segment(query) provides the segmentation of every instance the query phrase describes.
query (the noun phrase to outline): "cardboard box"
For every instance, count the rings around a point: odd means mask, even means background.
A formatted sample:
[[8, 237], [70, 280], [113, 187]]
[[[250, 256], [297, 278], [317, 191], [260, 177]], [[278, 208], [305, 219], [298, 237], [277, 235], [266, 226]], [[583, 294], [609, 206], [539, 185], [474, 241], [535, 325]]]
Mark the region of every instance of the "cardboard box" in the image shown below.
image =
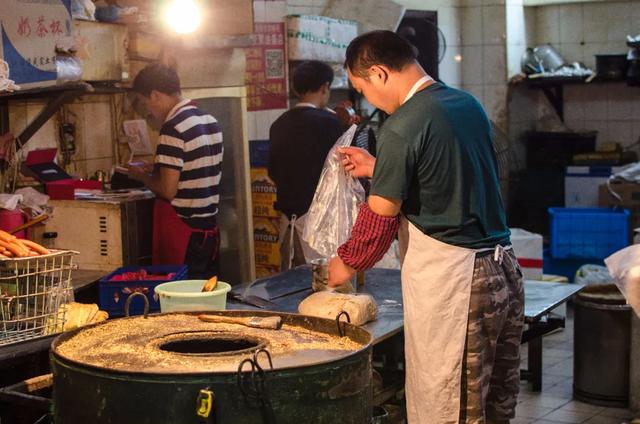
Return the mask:
[[208, 0], [206, 10], [210, 12], [203, 18], [201, 26], [203, 34], [228, 35], [234, 35], [249, 34], [253, 33], [254, 26], [253, 11], [253, 0]]
[[542, 235], [534, 233], [518, 228], [511, 228], [511, 241], [512, 245], [525, 279], [534, 280], [542, 280], [543, 276], [543, 239]]
[[51, 199], [56, 200], [73, 200], [75, 197], [75, 189], [93, 189], [100, 190], [102, 187], [102, 183], [98, 181], [84, 180], [75, 180], [54, 162], [57, 151], [55, 148], [31, 150], [27, 155], [26, 159], [23, 163], [21, 172], [26, 175], [32, 177], [45, 184], [46, 190]]
[[256, 278], [263, 278], [271, 276], [280, 272], [280, 266], [266, 265], [256, 265]]
[[83, 48], [77, 53], [82, 60], [82, 79], [88, 81], [120, 81], [129, 79], [128, 46], [128, 32], [127, 25], [75, 20], [74, 24], [75, 36], [82, 41]]
[[38, 149], [30, 151], [22, 165], [21, 171], [24, 175], [32, 177], [41, 182], [45, 183], [62, 180], [71, 179], [71, 176], [58, 166], [55, 162], [57, 152], [57, 148], [48, 148], [44, 149]]
[[257, 266], [280, 266], [280, 255], [278, 239], [279, 239], [279, 219], [259, 217], [254, 217], [254, 238], [255, 260]]
[[[158, 42], [158, 35], [140, 31], [134, 31], [129, 34], [128, 50], [130, 57], [138, 59], [157, 60], [162, 50], [163, 44]], [[133, 78], [136, 75], [132, 75]]]
[[598, 166], [571, 166], [566, 168], [565, 177], [565, 207], [597, 207], [599, 199], [599, 186], [607, 182], [609, 176], [620, 171], [624, 167]]
[[307, 15], [289, 15], [287, 19], [288, 60], [315, 60], [343, 63], [347, 46], [358, 34], [357, 22], [348, 20], [336, 19], [323, 16]]
[[100, 181], [90, 180], [79, 180], [69, 179], [67, 180], [63, 180], [51, 182], [46, 184], [46, 192], [52, 200], [75, 200], [75, 193], [76, 189], [91, 190], [102, 190], [102, 184]]
[[212, 49], [186, 51], [181, 53], [176, 62], [176, 70], [180, 79], [182, 88], [221, 87], [233, 87], [245, 85], [245, 68], [246, 62], [244, 49], [240, 48], [233, 48], [231, 49], [222, 49], [210, 50]]
[[251, 176], [251, 184], [253, 211], [253, 217], [263, 217], [278, 218], [279, 214], [274, 208], [274, 203], [277, 198], [277, 191], [275, 183], [269, 178], [267, 168], [251, 168], [250, 172]]
[[0, 9], [0, 58], [7, 62], [9, 66], [9, 78], [23, 89], [54, 85], [57, 78], [55, 51], [56, 42], [61, 38], [71, 36], [71, 25], [70, 0], [25, 1], [21, 0], [3, 0]]
[[628, 182], [611, 182], [611, 190], [618, 195], [620, 199], [616, 198], [609, 190], [607, 184], [603, 184], [599, 186], [599, 207], [620, 207], [628, 209], [631, 214], [631, 229], [640, 227], [640, 184]]

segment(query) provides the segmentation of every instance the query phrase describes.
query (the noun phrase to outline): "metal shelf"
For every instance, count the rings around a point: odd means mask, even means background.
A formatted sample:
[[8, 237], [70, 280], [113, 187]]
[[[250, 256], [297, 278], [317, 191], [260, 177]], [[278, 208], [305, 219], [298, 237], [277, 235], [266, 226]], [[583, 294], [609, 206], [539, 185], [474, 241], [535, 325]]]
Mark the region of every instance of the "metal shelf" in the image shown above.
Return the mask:
[[42, 110], [26, 127], [19, 135], [15, 137], [16, 149], [19, 149], [26, 144], [31, 137], [51, 118], [62, 105], [72, 101], [83, 95], [108, 94], [121, 93], [126, 91], [126, 89], [112, 84], [101, 83], [74, 82], [65, 84], [29, 89], [19, 90], [12, 92], [0, 93], [0, 134], [4, 134], [10, 130], [9, 125], [9, 114], [8, 103], [12, 100], [31, 99], [35, 98], [52, 97]]
[[596, 78], [591, 81], [587, 82], [588, 77], [542, 77], [538, 78], [528, 78], [522, 81], [531, 89], [538, 89], [542, 90], [544, 94], [558, 115], [560, 120], [564, 122], [564, 85], [585, 85], [596, 84], [619, 83], [626, 80], [609, 80]]

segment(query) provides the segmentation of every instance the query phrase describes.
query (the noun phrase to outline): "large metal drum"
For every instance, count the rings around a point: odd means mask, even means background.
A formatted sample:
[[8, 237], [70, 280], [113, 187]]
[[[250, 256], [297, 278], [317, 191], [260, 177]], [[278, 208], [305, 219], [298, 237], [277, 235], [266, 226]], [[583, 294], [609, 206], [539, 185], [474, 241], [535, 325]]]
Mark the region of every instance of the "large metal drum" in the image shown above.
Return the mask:
[[589, 286], [579, 293], [575, 301], [574, 324], [574, 383], [573, 390], [574, 398], [584, 402], [611, 407], [626, 407], [629, 399], [630, 330], [631, 320], [631, 310], [615, 286], [601, 288]]
[[[267, 330], [239, 325], [201, 322], [195, 313], [172, 313], [119, 319], [65, 333], [54, 340], [52, 347], [53, 394], [55, 422], [64, 424], [87, 423], [135, 424], [182, 423], [349, 423], [358, 424], [369, 423], [372, 415], [371, 394], [371, 336], [365, 329], [342, 322], [292, 314], [246, 311], [227, 311], [209, 314], [239, 317], [280, 315], [284, 324], [280, 330]], [[209, 406], [212, 412], [204, 417]]]

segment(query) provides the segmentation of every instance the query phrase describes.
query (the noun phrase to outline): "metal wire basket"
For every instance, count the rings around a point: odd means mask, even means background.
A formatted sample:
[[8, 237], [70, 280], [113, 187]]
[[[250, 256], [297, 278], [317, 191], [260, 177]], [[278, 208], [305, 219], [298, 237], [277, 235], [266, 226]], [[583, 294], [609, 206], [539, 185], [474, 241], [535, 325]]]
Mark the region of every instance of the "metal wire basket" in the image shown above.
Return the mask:
[[71, 272], [73, 267], [72, 259], [77, 252], [67, 250], [53, 251], [49, 254], [31, 257], [0, 259], [0, 346], [55, 333], [61, 330], [65, 321], [65, 309], [59, 307], [72, 299]]

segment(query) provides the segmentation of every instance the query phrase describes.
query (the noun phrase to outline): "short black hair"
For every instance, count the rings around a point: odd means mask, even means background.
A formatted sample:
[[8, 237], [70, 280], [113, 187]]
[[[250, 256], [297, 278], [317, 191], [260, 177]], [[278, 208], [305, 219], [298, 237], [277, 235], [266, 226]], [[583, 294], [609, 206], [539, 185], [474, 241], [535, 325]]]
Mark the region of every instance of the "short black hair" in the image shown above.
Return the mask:
[[415, 61], [416, 57], [411, 45], [397, 34], [391, 31], [381, 30], [376, 30], [361, 35], [352, 40], [346, 51], [346, 59], [344, 65], [352, 74], [362, 78], [367, 78], [369, 67], [376, 65], [383, 65], [394, 71], [400, 71], [407, 65]]
[[181, 93], [180, 80], [175, 70], [161, 63], [152, 63], [143, 68], [136, 76], [133, 82], [132, 89], [135, 92], [141, 94], [146, 97], [150, 96], [152, 89], [168, 95], [173, 95]]
[[295, 69], [293, 75], [293, 88], [298, 97], [309, 92], [314, 92], [320, 89], [324, 84], [332, 82], [334, 77], [333, 69], [327, 64], [320, 61], [313, 60], [300, 63]]

